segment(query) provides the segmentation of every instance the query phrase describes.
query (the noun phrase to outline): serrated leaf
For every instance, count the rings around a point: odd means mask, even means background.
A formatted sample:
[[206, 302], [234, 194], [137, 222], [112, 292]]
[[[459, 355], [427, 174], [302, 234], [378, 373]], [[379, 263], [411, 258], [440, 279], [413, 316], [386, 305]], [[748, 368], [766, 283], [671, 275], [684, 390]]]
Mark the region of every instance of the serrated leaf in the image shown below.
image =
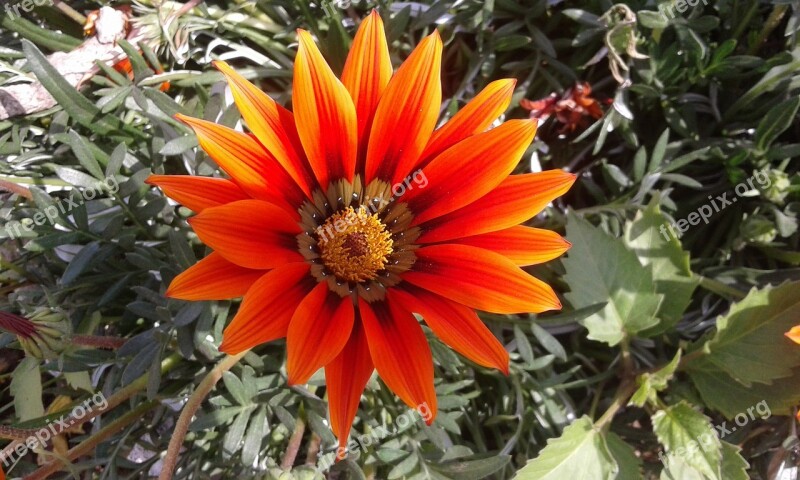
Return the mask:
[[598, 303], [608, 302], [602, 310], [584, 319], [582, 323], [589, 331], [589, 338], [615, 345], [626, 335], [630, 335], [654, 326], [658, 321], [655, 315], [663, 296], [656, 293], [651, 270], [642, 265], [634, 253], [626, 248], [621, 240], [610, 236], [573, 213], [569, 213], [567, 227], [567, 240], [573, 244], [568, 256], [563, 260], [566, 271], [565, 279], [571, 290], [566, 296], [575, 309]]
[[14, 399], [14, 409], [20, 421], [23, 422], [43, 416], [45, 411], [42, 399], [42, 390], [41, 375], [39, 367], [41, 363], [36, 358], [30, 357], [25, 357], [13, 372], [10, 387], [10, 392]]
[[559, 480], [570, 479], [593, 480], [606, 480], [615, 476], [618, 470], [618, 465], [610, 453], [604, 437], [594, 426], [589, 417], [583, 416], [564, 429], [560, 437], [548, 440], [547, 445], [539, 455], [516, 473], [513, 480]]
[[645, 373], [636, 378], [639, 387], [630, 400], [630, 404], [641, 407], [648, 402], [655, 404], [656, 402], [657, 393], [665, 389], [669, 381], [673, 376], [679, 364], [681, 356], [681, 350], [678, 350], [673, 359], [665, 366], [659, 370], [653, 373]]
[[666, 447], [668, 455], [680, 458], [688, 465], [710, 478], [720, 478], [722, 456], [721, 445], [714, 428], [707, 417], [694, 409], [684, 401], [659, 411], [652, 417], [653, 429], [660, 442]]
[[791, 376], [793, 368], [800, 366], [800, 349], [783, 334], [799, 323], [800, 307], [800, 282], [789, 282], [776, 287], [768, 286], [760, 290], [754, 289], [750, 291], [746, 298], [733, 305], [727, 314], [718, 318], [716, 334], [703, 347], [707, 360], [746, 386], [750, 386], [752, 382], [771, 384], [775, 380]]
[[619, 470], [615, 478], [618, 480], [638, 480], [643, 478], [642, 471], [642, 462], [640, 458], [636, 456], [635, 449], [613, 432], [608, 432], [605, 436], [607, 445], [609, 452], [616, 462]]
[[692, 274], [689, 264], [689, 254], [682, 249], [679, 240], [669, 233], [668, 221], [661, 212], [658, 204], [655, 199], [644, 211], [638, 212], [634, 221], [626, 225], [625, 234], [625, 243], [636, 255], [642, 264], [651, 267], [656, 292], [664, 296], [664, 300], [659, 307], [656, 315], [663, 320], [662, 324], [643, 335], [660, 333], [678, 322], [691, 301], [692, 294], [697, 285], [697, 280]]
[[772, 414], [785, 415], [791, 415], [794, 407], [800, 403], [800, 368], [794, 368], [791, 377], [785, 378], [775, 382], [771, 385], [755, 384], [749, 387], [744, 386], [718, 367], [704, 358], [690, 362], [687, 370], [704, 403], [710, 408], [717, 410], [727, 418], [731, 419], [750, 408], [763, 402], [767, 404]]

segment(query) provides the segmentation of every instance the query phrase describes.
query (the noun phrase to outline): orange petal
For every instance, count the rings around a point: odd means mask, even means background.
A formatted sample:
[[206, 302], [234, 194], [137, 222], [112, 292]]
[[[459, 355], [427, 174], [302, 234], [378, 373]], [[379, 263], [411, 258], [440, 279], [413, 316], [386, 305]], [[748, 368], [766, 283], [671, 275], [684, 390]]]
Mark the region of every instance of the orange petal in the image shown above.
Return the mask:
[[246, 294], [238, 312], [231, 323], [223, 332], [223, 341], [219, 349], [225, 353], [234, 355], [258, 345], [286, 336], [291, 318], [300, 303], [316, 283], [310, 275], [308, 263], [303, 262], [284, 265], [268, 272], [252, 285]]
[[365, 168], [366, 183], [377, 177], [395, 184], [407, 175], [419, 161], [419, 157], [430, 138], [438, 118], [441, 101], [441, 65], [442, 43], [438, 33], [434, 32], [419, 44], [391, 79], [379, 102], [370, 135]]
[[250, 286], [266, 273], [266, 271], [244, 268], [225, 260], [218, 252], [213, 252], [173, 279], [166, 293], [167, 297], [185, 300], [221, 300], [241, 297], [246, 293]]
[[201, 147], [243, 190], [252, 197], [266, 200], [285, 207], [289, 211], [293, 211], [306, 197], [286, 172], [264, 148], [260, 143], [247, 134], [207, 121], [178, 114], [176, 118], [190, 126], [195, 132]]
[[412, 270], [403, 275], [404, 280], [454, 301], [473, 308], [494, 313], [508, 314], [529, 312], [538, 313], [561, 308], [561, 303], [550, 286], [523, 271], [502, 255], [487, 250], [465, 245], [446, 244], [427, 246], [416, 250], [417, 260]]
[[500, 115], [504, 113], [510, 104], [516, 83], [516, 79], [500, 79], [489, 84], [446, 123], [434, 132], [422, 155], [421, 167], [437, 155], [453, 145], [470, 136], [485, 131]]
[[786, 336], [790, 339], [796, 343], [800, 344], [800, 325], [793, 327], [789, 332], [785, 333], [785, 337]]
[[226, 77], [235, 102], [243, 118], [249, 128], [267, 150], [295, 181], [308, 196], [314, 187], [314, 180], [307, 163], [304, 152], [300, 143], [293, 114], [277, 103], [270, 97], [253, 84], [240, 75], [223, 61], [214, 61], [214, 65]]
[[422, 315], [426, 323], [441, 340], [458, 352], [481, 366], [498, 369], [508, 376], [509, 372], [509, 355], [503, 346], [478, 317], [474, 310], [412, 285], [405, 284], [399, 288], [390, 289], [388, 295], [391, 301], [399, 301], [405, 309]]
[[[348, 439], [350, 430], [357, 411], [362, 393], [374, 369], [368, 346], [366, 335], [359, 318], [353, 326], [349, 340], [337, 357], [325, 366], [326, 383], [328, 390], [328, 397], [331, 426], [332, 430], [339, 440], [339, 453], [343, 453]], [[336, 455], [341, 459], [344, 455]]]
[[487, 132], [470, 137], [450, 148], [431, 161], [422, 171], [428, 182], [426, 188], [413, 188], [401, 199], [407, 202], [415, 215], [412, 225], [416, 225], [451, 212], [480, 198], [492, 190], [513, 171], [525, 151], [533, 140], [536, 130], [536, 123], [530, 120], [511, 120], [498, 127]]
[[325, 281], [317, 285], [300, 304], [292, 317], [287, 336], [287, 360], [288, 384], [293, 385], [306, 383], [314, 373], [334, 359], [342, 350], [350, 337], [354, 320], [354, 307], [350, 297], [343, 298], [330, 291]]
[[409, 407], [417, 409], [424, 404], [433, 413], [427, 421], [428, 425], [432, 423], [437, 410], [437, 401], [433, 381], [433, 366], [431, 352], [425, 336], [420, 325], [409, 311], [401, 309], [398, 305], [384, 301], [369, 304], [359, 297], [359, 308], [367, 338], [371, 357], [380, 376], [389, 388], [394, 391]]
[[309, 33], [298, 29], [299, 46], [294, 68], [293, 105], [299, 136], [313, 171], [322, 188], [326, 189], [330, 181], [345, 178], [351, 182], [355, 171], [357, 148], [357, 123], [356, 112], [352, 98], [345, 87], [334, 74], [322, 56]]
[[533, 265], [547, 262], [559, 257], [569, 249], [571, 244], [557, 233], [552, 231], [524, 226], [516, 226], [505, 230], [452, 240], [453, 243], [472, 246], [490, 250], [503, 255], [519, 266]]
[[362, 22], [355, 37], [342, 74], [342, 82], [350, 93], [355, 105], [357, 114], [359, 147], [359, 159], [356, 171], [363, 171], [363, 164], [369, 136], [368, 135], [380, 97], [388, 84], [393, 72], [386, 40], [383, 23], [377, 11], [373, 10]]
[[498, 187], [480, 199], [465, 207], [426, 223], [422, 227], [424, 234], [419, 238], [419, 243], [433, 243], [505, 229], [520, 224], [541, 212], [551, 201], [567, 192], [576, 179], [575, 175], [559, 170], [551, 170], [543, 172], [509, 176]]
[[201, 213], [187, 220], [202, 242], [221, 254], [226, 259], [243, 267], [255, 269], [270, 269], [289, 262], [304, 260], [297, 250], [296, 235], [300, 233], [300, 227], [286, 211], [272, 204], [258, 200], [243, 200], [225, 205], [206, 209]]
[[222, 205], [235, 201], [251, 198], [233, 182], [226, 179], [185, 175], [151, 175], [145, 180], [146, 184], [157, 186], [169, 197], [186, 207], [196, 212], [200, 212], [206, 208]]

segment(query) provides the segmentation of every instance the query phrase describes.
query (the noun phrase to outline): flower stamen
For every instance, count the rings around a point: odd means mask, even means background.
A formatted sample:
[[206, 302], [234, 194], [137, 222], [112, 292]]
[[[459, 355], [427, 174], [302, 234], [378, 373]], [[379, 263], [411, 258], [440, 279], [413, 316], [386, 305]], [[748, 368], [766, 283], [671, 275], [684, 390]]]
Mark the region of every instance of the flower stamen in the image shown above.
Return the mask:
[[384, 270], [393, 249], [392, 235], [376, 214], [371, 214], [363, 207], [356, 210], [351, 206], [328, 217], [326, 222], [315, 230], [323, 263], [336, 277], [349, 282], [362, 282], [375, 279], [380, 271]]

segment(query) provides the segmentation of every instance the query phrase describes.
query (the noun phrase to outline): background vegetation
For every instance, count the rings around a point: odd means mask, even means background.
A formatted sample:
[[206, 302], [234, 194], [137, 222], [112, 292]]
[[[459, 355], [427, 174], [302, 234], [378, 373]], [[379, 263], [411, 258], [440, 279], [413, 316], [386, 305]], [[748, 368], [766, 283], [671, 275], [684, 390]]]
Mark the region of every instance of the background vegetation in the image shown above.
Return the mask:
[[[565, 295], [564, 312], [539, 316], [482, 316], [512, 354], [509, 377], [474, 366], [430, 337], [436, 363], [440, 414], [431, 428], [417, 421], [401, 432], [394, 432], [407, 408], [373, 377], [352, 432], [374, 440], [325, 475], [337, 479], [554, 478], [766, 479], [797, 470], [798, 441], [793, 413], [800, 400], [800, 349], [782, 335], [800, 321], [800, 249], [797, 232], [800, 81], [800, 7], [796, 1], [708, 0], [668, 18], [654, 1], [465, 0], [402, 2], [313, 3], [290, 0], [214, 0], [177, 15], [181, 4], [143, 0], [133, 4], [134, 25], [147, 33], [139, 48], [123, 43], [131, 58], [132, 76], [105, 67], [78, 93], [51, 68], [42, 55], [72, 49], [82, 41], [82, 25], [57, 6], [45, 5], [23, 18], [0, 16], [0, 84], [39, 80], [58, 101], [56, 108], [0, 122], [0, 177], [9, 193], [0, 193], [0, 218], [28, 221], [35, 213], [112, 175], [120, 186], [15, 239], [1, 229], [0, 309], [45, 321], [64, 319], [42, 352], [22, 351], [16, 335], [0, 335], [0, 436], [11, 440], [64, 411], [100, 391], [115, 404], [95, 420], [61, 434], [52, 453], [25, 455], [10, 475], [44, 478], [67, 458], [71, 466], [50, 478], [145, 478], [157, 474], [183, 400], [221, 358], [216, 346], [238, 302], [184, 303], [163, 298], [166, 284], [206, 252], [186, 224], [188, 213], [142, 182], [151, 173], [220, 175], [187, 128], [171, 118], [177, 112], [233, 124], [240, 120], [210, 62], [222, 57], [289, 106], [296, 27], [310, 29], [336, 72], [340, 71], [357, 21], [375, 7], [384, 16], [395, 66], [435, 27], [445, 40], [443, 120], [490, 81], [510, 76], [519, 80], [507, 119], [530, 114], [518, 102], [562, 94], [579, 82], [587, 82], [604, 115], [563, 123], [554, 115], [544, 122], [517, 172], [561, 167], [580, 175], [571, 192], [530, 223], [564, 232], [574, 245], [567, 257], [530, 270]], [[316, 453], [331, 452], [335, 441], [327, 425], [324, 381], [319, 374], [305, 387], [287, 387], [281, 341], [256, 348], [222, 378], [191, 427], [175, 478], [315, 478]], [[677, 239], [661, 235], [659, 226], [681, 219], [725, 193], [738, 199]], [[756, 183], [741, 197], [735, 187], [757, 173], [770, 179], [768, 188]], [[722, 425], [732, 431], [694, 450], [690, 444]], [[69, 4], [79, 14], [117, 3], [79, 0]], [[736, 418], [749, 408], [757, 413], [740, 426]], [[771, 415], [752, 409], [764, 401]]]

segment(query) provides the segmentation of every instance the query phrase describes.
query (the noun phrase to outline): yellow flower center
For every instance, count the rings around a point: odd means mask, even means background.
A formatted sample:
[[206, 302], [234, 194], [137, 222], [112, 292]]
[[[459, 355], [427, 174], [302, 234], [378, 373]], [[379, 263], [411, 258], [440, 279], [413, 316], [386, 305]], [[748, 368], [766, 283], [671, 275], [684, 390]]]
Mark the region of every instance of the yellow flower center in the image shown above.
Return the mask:
[[391, 235], [376, 214], [370, 214], [364, 206], [356, 210], [351, 206], [330, 216], [325, 223], [315, 229], [322, 259], [326, 267], [340, 279], [353, 282], [362, 282], [376, 278], [378, 273], [384, 269], [393, 250], [393, 242]]

